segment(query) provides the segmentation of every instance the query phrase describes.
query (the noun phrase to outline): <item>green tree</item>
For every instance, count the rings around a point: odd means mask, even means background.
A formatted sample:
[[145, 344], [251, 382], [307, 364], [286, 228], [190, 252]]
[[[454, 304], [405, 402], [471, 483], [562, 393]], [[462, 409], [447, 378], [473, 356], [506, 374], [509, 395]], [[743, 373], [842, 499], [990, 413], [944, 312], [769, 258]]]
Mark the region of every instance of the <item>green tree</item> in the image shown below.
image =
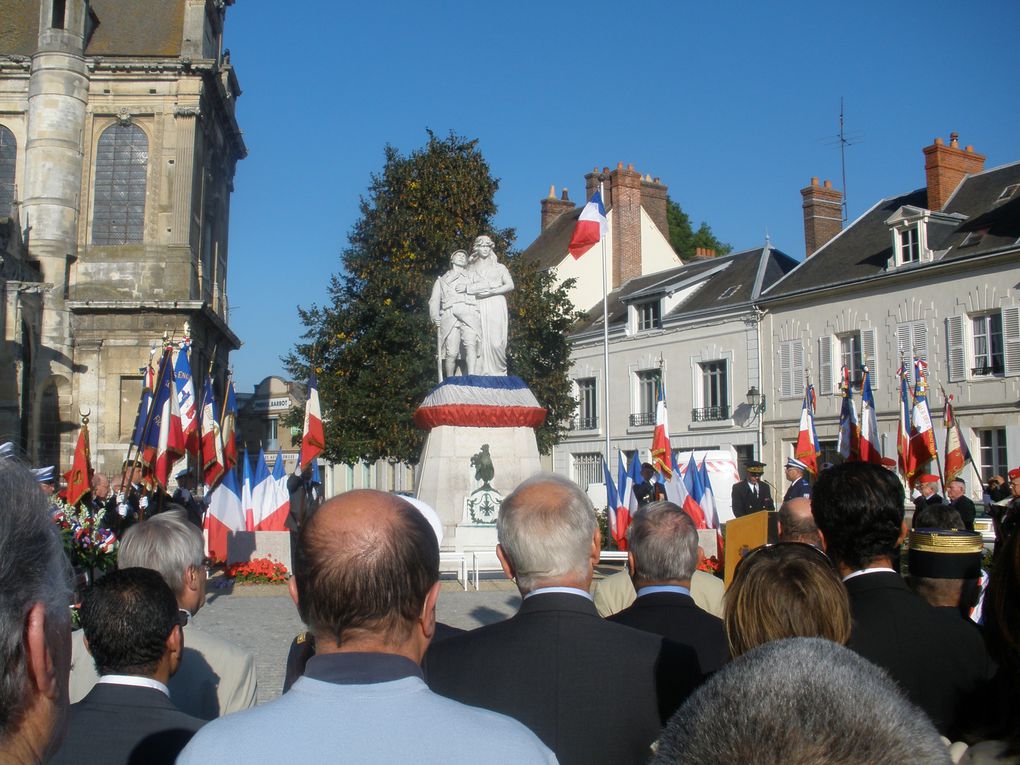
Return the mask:
[[[452, 134], [439, 139], [429, 130], [427, 144], [406, 156], [387, 145], [383, 170], [373, 177], [341, 259], [342, 271], [330, 278], [328, 304], [297, 309], [307, 332], [285, 360], [291, 374], [303, 379], [313, 364], [317, 372], [324, 419], [327, 459], [351, 464], [360, 459], [417, 462], [426, 435], [411, 422], [414, 411], [437, 381], [436, 332], [430, 321], [427, 304], [434, 280], [449, 268], [449, 255], [455, 248], [469, 249], [474, 237], [485, 232], [492, 237], [500, 254], [506, 252], [514, 240], [514, 230], [494, 227], [497, 183], [475, 142]], [[523, 377], [549, 412], [546, 425], [539, 432], [539, 446], [547, 451], [574, 412], [567, 373], [569, 353], [564, 330], [576, 318], [563, 290], [513, 254], [503, 259], [516, 281], [516, 290], [509, 295], [510, 327], [509, 373]]]
[[670, 243], [682, 260], [694, 259], [696, 248], [701, 247], [714, 249], [718, 255], [724, 255], [733, 251], [731, 246], [718, 240], [707, 223], [703, 221], [697, 230], [693, 228], [690, 218], [674, 200], [667, 198], [667, 220], [669, 228]]

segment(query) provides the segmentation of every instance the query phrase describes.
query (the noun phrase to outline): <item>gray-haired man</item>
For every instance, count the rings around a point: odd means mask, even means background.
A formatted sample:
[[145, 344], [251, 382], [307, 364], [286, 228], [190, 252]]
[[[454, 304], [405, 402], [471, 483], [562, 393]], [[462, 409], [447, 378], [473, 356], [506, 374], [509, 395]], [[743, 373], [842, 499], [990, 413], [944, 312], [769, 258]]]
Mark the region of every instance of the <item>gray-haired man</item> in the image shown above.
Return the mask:
[[[184, 651], [180, 667], [169, 683], [171, 699], [177, 707], [187, 714], [207, 720], [255, 706], [257, 685], [253, 655], [230, 642], [206, 632], [189, 622], [184, 631]], [[205, 602], [206, 580], [202, 536], [196, 527], [186, 520], [183, 510], [161, 513], [129, 528], [122, 539], [118, 553], [118, 568], [140, 567], [157, 570], [175, 594], [179, 607], [193, 616]], [[73, 637], [74, 658], [71, 676], [71, 698], [75, 703], [84, 697], [99, 679], [78, 631]]]
[[4, 667], [0, 681], [0, 763], [36, 763], [44, 761], [58, 748], [64, 735], [68, 705], [67, 683], [70, 658], [70, 569], [55, 525], [48, 514], [48, 502], [29, 471], [12, 459], [1, 459], [0, 464], [0, 633], [0, 666]]

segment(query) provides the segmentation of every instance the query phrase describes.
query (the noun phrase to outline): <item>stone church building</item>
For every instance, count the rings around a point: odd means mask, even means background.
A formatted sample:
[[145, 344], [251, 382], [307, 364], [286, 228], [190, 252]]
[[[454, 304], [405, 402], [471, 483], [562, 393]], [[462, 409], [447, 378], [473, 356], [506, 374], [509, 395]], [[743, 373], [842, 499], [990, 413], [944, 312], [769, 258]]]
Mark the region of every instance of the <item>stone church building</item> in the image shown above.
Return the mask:
[[235, 102], [241, 91], [222, 39], [226, 0], [0, 0], [0, 381], [0, 441], [13, 441], [32, 463], [68, 467], [82, 412], [89, 412], [94, 467], [117, 473], [126, 454], [136, 414], [144, 366], [163, 336], [178, 342], [188, 331], [193, 341], [192, 369], [199, 379], [211, 367], [218, 393], [222, 393], [229, 352], [240, 344], [228, 325], [227, 274], [229, 204], [236, 164], [247, 152], [235, 116]]

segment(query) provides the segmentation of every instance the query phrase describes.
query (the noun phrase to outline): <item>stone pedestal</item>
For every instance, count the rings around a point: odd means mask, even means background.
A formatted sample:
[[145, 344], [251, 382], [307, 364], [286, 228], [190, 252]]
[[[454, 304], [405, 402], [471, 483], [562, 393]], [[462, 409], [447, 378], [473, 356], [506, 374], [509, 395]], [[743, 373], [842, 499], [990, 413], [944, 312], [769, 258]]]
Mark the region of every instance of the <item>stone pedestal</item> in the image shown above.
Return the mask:
[[480, 452], [483, 445], [487, 445], [495, 474], [489, 485], [504, 498], [522, 481], [541, 470], [540, 461], [534, 429], [530, 427], [475, 427], [440, 425], [431, 430], [424, 446], [415, 495], [435, 509], [442, 520], [444, 528], [443, 550], [460, 552], [493, 551], [496, 544], [495, 524], [474, 523], [467, 510], [466, 501], [474, 491], [482, 487], [484, 482], [475, 479], [476, 469], [471, 463], [472, 457]]
[[249, 561], [264, 558], [269, 558], [284, 565], [288, 572], [293, 572], [290, 549], [290, 531], [258, 531], [254, 532], [238, 531], [230, 534], [228, 541], [227, 564]]

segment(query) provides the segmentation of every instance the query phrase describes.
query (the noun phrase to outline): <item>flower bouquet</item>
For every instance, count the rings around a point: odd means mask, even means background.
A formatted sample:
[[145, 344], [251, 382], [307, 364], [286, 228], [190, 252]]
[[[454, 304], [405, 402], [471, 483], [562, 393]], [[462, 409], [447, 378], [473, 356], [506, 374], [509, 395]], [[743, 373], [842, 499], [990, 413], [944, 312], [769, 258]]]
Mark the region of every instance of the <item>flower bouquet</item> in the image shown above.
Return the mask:
[[275, 584], [286, 583], [289, 573], [284, 565], [267, 557], [243, 562], [239, 562], [229, 565], [226, 570], [226, 577], [238, 584], [251, 584], [264, 583]]

